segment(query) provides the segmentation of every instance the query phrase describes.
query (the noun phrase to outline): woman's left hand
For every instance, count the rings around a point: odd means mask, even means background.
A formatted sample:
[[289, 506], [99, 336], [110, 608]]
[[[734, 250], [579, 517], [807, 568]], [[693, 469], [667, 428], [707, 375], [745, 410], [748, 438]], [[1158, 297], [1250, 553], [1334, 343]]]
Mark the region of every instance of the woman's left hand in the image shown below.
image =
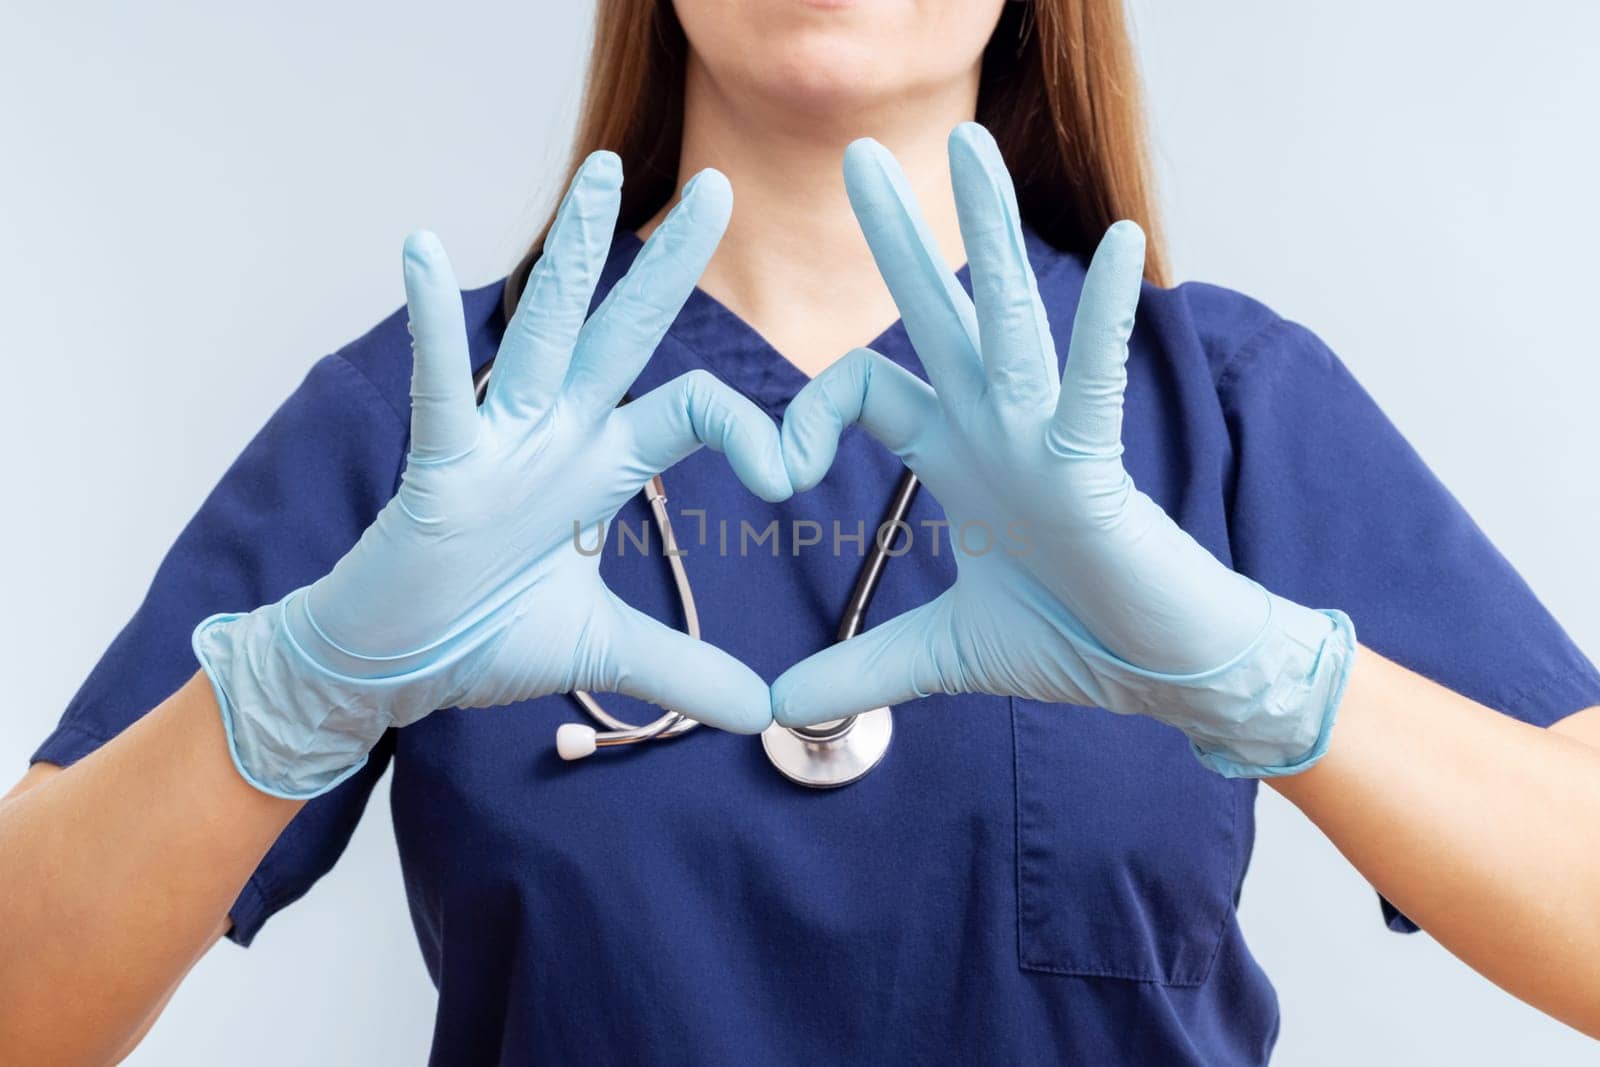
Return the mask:
[[987, 692], [1151, 715], [1186, 732], [1203, 762], [1228, 775], [1266, 776], [1300, 771], [1320, 757], [1355, 652], [1354, 632], [1342, 613], [1313, 611], [1278, 597], [1221, 564], [1134, 486], [1121, 461], [1121, 426], [1127, 355], [1143, 270], [1144, 234], [1130, 221], [1112, 226], [1093, 258], [1078, 306], [1065, 373], [1057, 380], [1057, 355], [1025, 248], [1012, 185], [992, 137], [968, 123], [950, 136], [951, 169], [976, 306], [946, 267], [893, 157], [877, 142], [859, 141], [847, 151], [845, 169], [851, 202], [933, 386], [867, 349], [853, 352], [807, 384], [788, 409], [783, 429], [785, 459], [797, 491], [816, 485], [831, 464], [840, 432], [857, 421], [905, 461], [945, 507], [958, 568], [957, 582], [934, 601], [794, 666], [773, 684], [774, 718], [787, 725], [805, 725], [935, 692]]

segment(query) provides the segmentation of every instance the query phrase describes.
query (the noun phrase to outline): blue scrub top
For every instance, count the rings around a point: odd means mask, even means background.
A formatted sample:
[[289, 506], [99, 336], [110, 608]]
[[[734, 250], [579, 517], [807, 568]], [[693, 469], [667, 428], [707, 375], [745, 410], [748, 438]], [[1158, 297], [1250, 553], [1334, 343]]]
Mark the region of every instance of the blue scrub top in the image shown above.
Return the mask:
[[[360, 774], [305, 808], [273, 847], [233, 908], [233, 940], [245, 944], [335, 863], [382, 772], [392, 764], [391, 806], [410, 906], [425, 962], [440, 992], [433, 1062], [1027, 1062], [1248, 1064], [1266, 1062], [1279, 1027], [1275, 994], [1242, 938], [1235, 911], [1252, 846], [1255, 783], [1222, 779], [1197, 764], [1181, 734], [1146, 719], [1019, 699], [935, 696], [898, 708], [892, 749], [876, 771], [845, 790], [815, 793], [780, 778], [755, 739], [709, 730], [565, 765], [552, 747], [557, 725], [580, 717], [569, 697], [555, 696], [495, 710], [444, 710], [386, 737]], [[1132, 349], [1125, 427], [1126, 461], [1136, 483], [1221, 560], [1299, 603], [1348, 611], [1367, 646], [1483, 703], [1540, 726], [1600, 701], [1597, 672], [1334, 356], [1308, 331], [1244, 297], [1213, 286], [1145, 287]], [[410, 353], [403, 310], [318, 364], [229, 470], [162, 563], [147, 598], [94, 670], [34, 759], [69, 765], [112, 737], [196, 671], [188, 634], [207, 614], [255, 608], [327, 572], [395, 490], [406, 445]], [[720, 456], [702, 450], [665, 476], [706, 636], [768, 678], [831, 640], [863, 551], [901, 469], [859, 428], [845, 434], [835, 468], [817, 490], [771, 506], [741, 488]], [[805, 377], [715, 299], [696, 291], [636, 386], [635, 395], [692, 369], [708, 369], [778, 418]], [[913, 510], [914, 549], [888, 566], [870, 623], [928, 601], [954, 579], [949, 546], [930, 535], [938, 503], [924, 492]], [[657, 539], [648, 557], [612, 534], [602, 571], [621, 597], [673, 624], [682, 621]], [[1030, 253], [1063, 355], [1085, 264], [1030, 235]], [[491, 358], [502, 330], [500, 284], [464, 294], [475, 362]], [[640, 244], [629, 233], [617, 237], [602, 292], [627, 268]], [[921, 373], [902, 327], [894, 326], [874, 346]], [[776, 518], [780, 540], [740, 547], [741, 523], [761, 532]], [[796, 551], [790, 532], [817, 522], [823, 543]], [[607, 698], [636, 722], [654, 717], [649, 706]], [[621, 516], [636, 532], [649, 520], [637, 500]]]

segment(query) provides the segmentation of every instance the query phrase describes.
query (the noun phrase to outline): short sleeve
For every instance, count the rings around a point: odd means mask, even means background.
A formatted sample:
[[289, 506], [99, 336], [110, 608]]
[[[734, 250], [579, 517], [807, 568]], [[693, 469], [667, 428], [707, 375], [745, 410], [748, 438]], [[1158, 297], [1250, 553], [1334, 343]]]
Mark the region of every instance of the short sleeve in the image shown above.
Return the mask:
[[[1363, 645], [1484, 705], [1540, 727], [1600, 702], [1600, 674], [1327, 346], [1305, 328], [1279, 318], [1258, 331], [1226, 364], [1217, 382], [1234, 449], [1229, 535], [1236, 568], [1281, 595], [1312, 607], [1342, 609], [1351, 617]], [[1399, 931], [1416, 928], [1385, 903], [1388, 924]]]
[[[141, 605], [98, 662], [32, 759], [66, 766], [92, 752], [175, 691], [198, 669], [190, 644], [190, 632], [202, 619], [215, 612], [252, 610], [320, 577], [347, 551], [395, 491], [406, 434], [396, 409], [348, 359], [336, 354], [319, 361], [225, 473], [164, 558]], [[305, 893], [331, 866], [344, 849], [393, 747], [388, 737], [358, 774], [305, 806], [266, 855], [231, 911], [233, 940], [247, 945], [268, 917]]]

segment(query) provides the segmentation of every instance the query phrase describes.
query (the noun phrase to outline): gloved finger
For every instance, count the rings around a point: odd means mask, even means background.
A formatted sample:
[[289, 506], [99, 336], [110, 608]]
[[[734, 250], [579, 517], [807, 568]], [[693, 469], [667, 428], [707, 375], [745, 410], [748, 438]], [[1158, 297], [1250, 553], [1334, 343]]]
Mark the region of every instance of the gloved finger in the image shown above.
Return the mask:
[[477, 439], [478, 423], [461, 294], [449, 262], [435, 234], [419, 230], [406, 237], [403, 256], [404, 274], [413, 356], [410, 459], [414, 462], [428, 462], [456, 456], [470, 449]]
[[589, 667], [579, 673], [576, 687], [598, 692], [619, 692], [681, 713], [704, 724], [737, 733], [758, 733], [771, 724], [770, 689], [750, 668], [717, 647], [668, 626], [628, 606], [608, 591], [610, 610], [605, 613], [602, 632], [591, 634], [590, 640], [604, 647], [584, 651]]
[[929, 230], [898, 163], [885, 147], [869, 137], [852, 142], [844, 154], [844, 175], [851, 204], [880, 271], [902, 315], [910, 339], [940, 396], [947, 402], [968, 402], [982, 393], [983, 379], [973, 304], [945, 262]]
[[954, 639], [953, 599], [948, 591], [936, 599], [843, 642], [828, 647], [786, 670], [772, 685], [773, 719], [786, 726], [811, 725], [933, 694], [968, 692]]
[[792, 495], [777, 428], [770, 417], [752, 402], [707, 371], [690, 371], [618, 409], [613, 417], [621, 421], [631, 438], [640, 483], [680, 461], [704, 445], [724, 454], [742, 483], [763, 500], [776, 503]]
[[1103, 457], [1121, 455], [1121, 430], [1129, 339], [1133, 330], [1142, 277], [1145, 237], [1138, 224], [1124, 220], [1111, 225], [1095, 252], [1084, 283], [1074, 321], [1071, 341], [1055, 414], [1050, 429], [1050, 445], [1062, 454]]
[[581, 331], [565, 386], [567, 398], [582, 408], [599, 414], [614, 407], [641, 371], [698, 282], [727, 225], [732, 206], [732, 188], [720, 171], [702, 170], [685, 185], [681, 199], [639, 253], [626, 275], [617, 283]]
[[958, 125], [949, 138], [949, 159], [960, 226], [969, 260], [984, 370], [992, 393], [1002, 402], [1053, 405], [1059, 384], [1054, 344], [1027, 251], [1012, 181], [993, 137], [982, 126], [971, 122]]
[[578, 169], [560, 205], [541, 254], [531, 272], [497, 355], [487, 403], [524, 418], [537, 418], [550, 406], [567, 374], [572, 353], [610, 249], [618, 215], [622, 177], [621, 162], [613, 152], [593, 152]]
[[938, 399], [931, 386], [880, 354], [869, 349], [855, 349], [825, 369], [802, 388], [786, 409], [781, 432], [783, 455], [795, 491], [807, 491], [820, 482], [832, 465], [840, 436], [849, 426], [859, 423], [902, 460], [919, 433], [941, 416]]

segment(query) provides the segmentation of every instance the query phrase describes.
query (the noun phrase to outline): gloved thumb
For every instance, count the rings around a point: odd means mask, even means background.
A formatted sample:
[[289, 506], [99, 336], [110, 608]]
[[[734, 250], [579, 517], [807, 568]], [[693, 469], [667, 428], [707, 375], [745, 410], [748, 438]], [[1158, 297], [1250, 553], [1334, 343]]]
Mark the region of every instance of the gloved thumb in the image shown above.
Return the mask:
[[771, 724], [770, 688], [747, 666], [712, 644], [673, 629], [611, 596], [611, 610], [603, 615], [589, 635], [592, 646], [579, 657], [586, 666], [574, 687], [596, 692], [617, 692], [676, 711], [706, 725], [737, 733], [754, 734]]
[[774, 720], [785, 726], [807, 726], [937, 693], [955, 693], [971, 691], [961, 667], [952, 624], [952, 601], [948, 591], [936, 599], [846, 641], [831, 646], [790, 667], [772, 684], [772, 711]]

